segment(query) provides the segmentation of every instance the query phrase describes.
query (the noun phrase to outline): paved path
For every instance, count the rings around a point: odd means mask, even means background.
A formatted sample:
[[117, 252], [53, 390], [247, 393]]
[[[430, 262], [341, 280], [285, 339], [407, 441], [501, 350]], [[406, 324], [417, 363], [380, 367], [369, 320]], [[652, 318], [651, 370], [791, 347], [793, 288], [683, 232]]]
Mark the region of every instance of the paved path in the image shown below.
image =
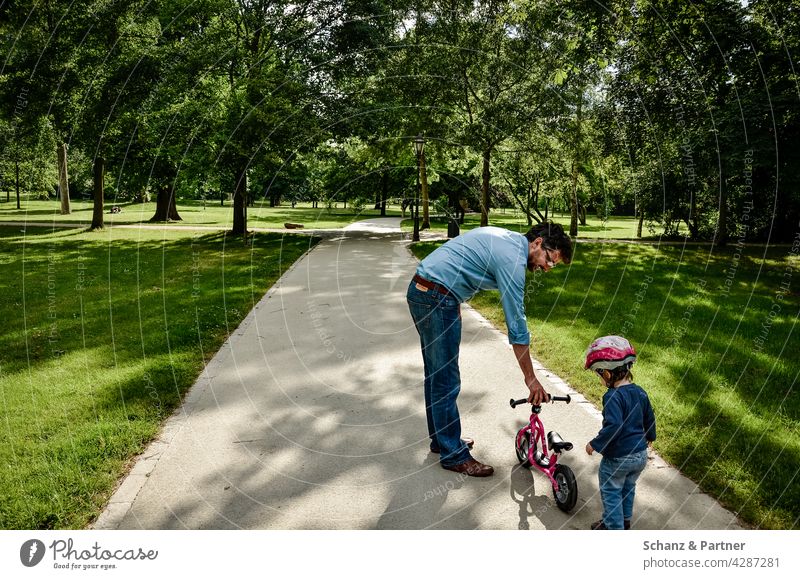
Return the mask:
[[[563, 460], [575, 470], [579, 487], [579, 504], [570, 516], [554, 506], [548, 482], [544, 476], [518, 466], [513, 449], [514, 433], [526, 417], [526, 408], [509, 409], [508, 398], [524, 396], [525, 388], [507, 340], [469, 307], [465, 307], [461, 364], [463, 387], [459, 400], [465, 432], [476, 438], [475, 456], [496, 467], [495, 477], [471, 480], [442, 469], [428, 449], [422, 393], [422, 359], [405, 301], [405, 290], [416, 263], [398, 230], [399, 218], [358, 223], [321, 242], [278, 281], [219, 351], [163, 430], [137, 462], [94, 527], [100, 528], [151, 529], [584, 529], [601, 515], [597, 478], [598, 456], [588, 457], [581, 449], [599, 428], [600, 414], [579, 396], [573, 405], [547, 405], [542, 415], [546, 425], [577, 445]], [[656, 456], [639, 481], [634, 529], [738, 529], [736, 518]], [[543, 371], [552, 392], [572, 392], [565, 383]]]

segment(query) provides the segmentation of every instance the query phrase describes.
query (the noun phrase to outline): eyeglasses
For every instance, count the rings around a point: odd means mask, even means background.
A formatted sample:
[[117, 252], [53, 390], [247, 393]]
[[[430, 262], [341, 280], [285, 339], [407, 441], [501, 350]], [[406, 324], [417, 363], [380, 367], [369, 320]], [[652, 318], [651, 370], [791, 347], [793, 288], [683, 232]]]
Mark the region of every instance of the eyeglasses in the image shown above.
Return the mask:
[[546, 254], [546, 264], [548, 268], [554, 268], [556, 264], [552, 257], [548, 248], [543, 248]]

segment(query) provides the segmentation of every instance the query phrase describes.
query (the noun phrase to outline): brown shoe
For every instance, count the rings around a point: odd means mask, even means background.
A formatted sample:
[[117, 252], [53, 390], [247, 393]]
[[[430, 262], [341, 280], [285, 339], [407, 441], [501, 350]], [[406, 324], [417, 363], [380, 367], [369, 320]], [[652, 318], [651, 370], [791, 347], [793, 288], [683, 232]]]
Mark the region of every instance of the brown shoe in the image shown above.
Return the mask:
[[604, 523], [603, 519], [596, 521], [591, 524], [590, 527], [591, 530], [608, 530]]
[[[608, 530], [604, 523], [602, 519], [595, 522], [590, 525], [591, 530]], [[631, 530], [631, 520], [624, 520], [624, 530]]]
[[479, 462], [473, 458], [463, 463], [449, 467], [447, 466], [443, 466], [444, 469], [459, 473], [463, 473], [469, 476], [480, 477], [487, 477], [492, 475], [494, 471], [493, 467]]

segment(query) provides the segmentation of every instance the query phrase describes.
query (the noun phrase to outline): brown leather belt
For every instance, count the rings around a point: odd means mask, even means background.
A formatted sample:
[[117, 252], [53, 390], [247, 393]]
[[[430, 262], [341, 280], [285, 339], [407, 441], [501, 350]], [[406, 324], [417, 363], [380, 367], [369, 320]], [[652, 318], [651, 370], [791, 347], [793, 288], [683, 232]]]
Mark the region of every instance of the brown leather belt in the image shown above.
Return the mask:
[[445, 287], [415, 274], [413, 277], [413, 281], [424, 287], [435, 291], [444, 295], [451, 295], [451, 292]]

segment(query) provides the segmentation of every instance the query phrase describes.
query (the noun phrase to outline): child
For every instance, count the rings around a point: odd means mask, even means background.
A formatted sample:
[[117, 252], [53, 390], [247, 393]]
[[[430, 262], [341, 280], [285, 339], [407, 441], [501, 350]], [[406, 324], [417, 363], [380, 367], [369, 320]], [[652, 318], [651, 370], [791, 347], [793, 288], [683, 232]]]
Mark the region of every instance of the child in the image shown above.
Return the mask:
[[590, 456], [595, 450], [603, 455], [599, 469], [599, 484], [604, 510], [602, 519], [592, 524], [590, 528], [595, 530], [616, 529], [629, 529], [632, 516], [636, 481], [647, 464], [647, 448], [656, 438], [655, 416], [646, 392], [632, 381], [630, 369], [636, 358], [635, 351], [627, 339], [617, 336], [606, 336], [593, 341], [586, 353], [585, 368], [596, 372], [608, 389], [603, 398], [603, 423], [598, 435], [586, 445], [586, 451]]

